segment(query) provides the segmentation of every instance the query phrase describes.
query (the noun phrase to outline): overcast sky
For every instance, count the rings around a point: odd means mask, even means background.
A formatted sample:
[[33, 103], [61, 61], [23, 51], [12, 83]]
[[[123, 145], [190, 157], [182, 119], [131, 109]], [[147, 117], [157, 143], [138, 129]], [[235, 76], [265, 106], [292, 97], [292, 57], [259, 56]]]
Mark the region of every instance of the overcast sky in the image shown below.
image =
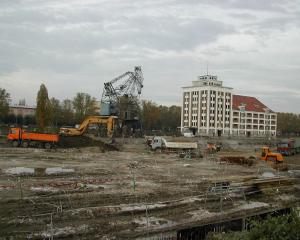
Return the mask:
[[86, 92], [100, 100], [104, 83], [127, 71], [133, 71], [135, 65], [141, 65], [145, 79], [142, 98], [168, 105], [175, 104], [180, 105], [181, 87], [189, 85], [200, 75], [206, 74], [207, 65], [210, 74], [217, 75], [225, 86], [233, 87], [236, 94], [255, 96], [273, 110], [300, 113], [300, 0], [141, 0], [137, 1], [129, 0], [0, 0], [0, 87], [5, 88], [10, 92], [14, 103], [24, 97], [28, 104], [35, 104], [36, 94], [42, 82], [46, 85], [50, 96], [60, 99], [71, 98], [78, 92]]

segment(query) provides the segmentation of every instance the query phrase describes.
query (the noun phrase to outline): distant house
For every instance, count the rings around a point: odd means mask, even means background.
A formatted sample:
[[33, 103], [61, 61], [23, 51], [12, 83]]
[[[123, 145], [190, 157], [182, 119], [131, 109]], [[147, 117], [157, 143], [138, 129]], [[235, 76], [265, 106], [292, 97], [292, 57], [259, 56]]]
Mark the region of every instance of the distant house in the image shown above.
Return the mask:
[[33, 116], [35, 115], [36, 107], [32, 106], [18, 105], [11, 105], [9, 108], [9, 113], [12, 114], [16, 115], [17, 116], [23, 116], [21, 117], [29, 116]]

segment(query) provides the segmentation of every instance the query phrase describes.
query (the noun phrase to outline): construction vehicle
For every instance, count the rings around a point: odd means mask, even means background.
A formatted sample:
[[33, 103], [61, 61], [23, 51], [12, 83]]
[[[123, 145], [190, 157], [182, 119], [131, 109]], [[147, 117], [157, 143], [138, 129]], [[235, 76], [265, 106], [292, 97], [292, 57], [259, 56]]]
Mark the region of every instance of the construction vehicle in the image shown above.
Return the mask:
[[283, 161], [283, 157], [281, 153], [275, 153], [271, 152], [270, 148], [266, 146], [264, 147], [262, 147], [261, 152], [261, 160], [274, 162], [275, 163], [282, 163]]
[[168, 151], [173, 152], [186, 151], [195, 150], [199, 147], [198, 146], [196, 142], [171, 142], [162, 137], [154, 137], [151, 142], [149, 140], [149, 144], [152, 150], [157, 151]]
[[88, 116], [79, 126], [78, 128], [61, 128], [59, 133], [62, 135], [71, 136], [79, 136], [83, 135], [83, 134], [91, 124], [98, 124], [98, 125], [102, 124], [106, 124], [107, 128], [107, 135], [108, 137], [112, 137], [114, 132], [115, 125], [117, 117], [113, 116]]
[[22, 147], [26, 148], [31, 146], [34, 147], [43, 147], [47, 149], [50, 149], [59, 145], [60, 141], [63, 136], [80, 136], [84, 134], [84, 133], [91, 124], [105, 124], [107, 128], [107, 133], [108, 137], [112, 137], [113, 135], [115, 125], [116, 117], [112, 116], [108, 117], [104, 116], [89, 116], [82, 122], [78, 128], [61, 128], [59, 134], [50, 134], [44, 133], [28, 132], [24, 129], [20, 128], [11, 128], [7, 137], [8, 142], [14, 147]]
[[294, 139], [282, 139], [277, 145], [277, 152], [278, 152], [285, 156], [296, 155], [294, 154], [300, 153], [300, 141], [298, 141]]
[[222, 143], [215, 143], [217, 144], [209, 142], [207, 143], [206, 152], [209, 153], [216, 153], [220, 151], [221, 151], [221, 150], [223, 147]]
[[59, 135], [57, 134], [46, 134], [42, 133], [28, 132], [25, 130], [21, 128], [11, 128], [7, 137], [8, 142], [12, 144], [13, 147], [17, 147], [21, 146], [25, 148], [26, 148], [30, 146], [36, 146], [43, 147], [47, 149], [50, 149], [58, 144], [59, 140]]

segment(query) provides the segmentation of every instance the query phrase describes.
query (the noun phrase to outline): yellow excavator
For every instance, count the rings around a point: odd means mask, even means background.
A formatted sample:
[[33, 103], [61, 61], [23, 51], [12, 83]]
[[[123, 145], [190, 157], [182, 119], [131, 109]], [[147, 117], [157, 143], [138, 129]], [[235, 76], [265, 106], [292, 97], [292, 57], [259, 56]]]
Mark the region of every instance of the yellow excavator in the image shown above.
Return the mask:
[[270, 148], [266, 146], [265, 146], [261, 148], [261, 160], [274, 162], [275, 163], [282, 163], [284, 159], [283, 158], [282, 154], [278, 153], [275, 153], [271, 152]]
[[107, 135], [108, 137], [112, 137], [114, 132], [115, 125], [116, 123], [117, 117], [113, 116], [88, 116], [80, 125], [78, 128], [60, 128], [60, 133], [61, 135], [72, 136], [81, 136], [87, 129], [90, 124], [106, 124], [107, 128]]

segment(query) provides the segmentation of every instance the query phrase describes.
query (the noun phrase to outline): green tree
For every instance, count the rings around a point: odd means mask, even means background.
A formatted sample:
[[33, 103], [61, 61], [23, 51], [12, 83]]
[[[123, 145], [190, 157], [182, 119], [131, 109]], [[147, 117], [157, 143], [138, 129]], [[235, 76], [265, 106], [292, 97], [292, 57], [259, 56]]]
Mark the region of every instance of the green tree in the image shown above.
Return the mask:
[[6, 116], [5, 121], [5, 123], [9, 124], [13, 124], [16, 123], [17, 117], [15, 114], [11, 113], [10, 113]]
[[300, 220], [298, 214], [292, 210], [292, 213], [280, 216], [275, 217], [269, 216], [265, 219], [258, 219], [250, 221], [250, 231], [233, 232], [225, 234], [219, 234], [213, 235], [207, 238], [213, 240], [266, 240], [270, 239], [275, 240], [296, 240], [300, 239]]
[[9, 110], [10, 94], [4, 89], [0, 88], [0, 121], [4, 121], [7, 116], [8, 116]]
[[287, 113], [278, 113], [277, 116], [277, 127], [279, 132], [285, 135], [296, 134], [300, 134], [300, 116], [299, 114]]
[[295, 211], [290, 214], [284, 215], [283, 216], [275, 217], [268, 216], [266, 220], [262, 220], [254, 221], [251, 224], [249, 234], [249, 240], [262, 240], [266, 239], [281, 240], [291, 240], [295, 239], [295, 240], [300, 238], [300, 222], [299, 217]]
[[16, 117], [16, 123], [21, 126], [24, 124], [24, 119], [22, 115], [20, 114], [19, 113]]
[[146, 100], [142, 101], [141, 113], [141, 117], [142, 125], [144, 130], [159, 130], [163, 131], [164, 134], [168, 133], [169, 134], [173, 134], [177, 131], [177, 127], [180, 126], [181, 110], [181, 108], [177, 106], [172, 105], [174, 106], [169, 107], [161, 105], [159, 106], [156, 104], [150, 101], [144, 101]]
[[95, 109], [96, 105], [95, 104], [95, 98], [92, 98], [89, 94], [79, 92], [81, 93], [77, 93], [73, 100], [73, 107], [75, 111], [75, 118], [77, 122], [79, 122], [83, 121], [84, 118], [89, 115], [94, 115], [96, 114]]
[[142, 111], [141, 115], [142, 125], [145, 130], [149, 130], [158, 129], [159, 127], [160, 114], [159, 109], [156, 104], [151, 101], [147, 101], [146, 100], [142, 101]]
[[43, 132], [44, 130], [45, 132], [45, 127], [49, 124], [52, 117], [51, 116], [51, 106], [50, 101], [48, 96], [48, 92], [46, 86], [43, 84], [42, 83], [38, 92], [36, 101], [37, 101], [36, 115], [36, 119], [39, 130]]
[[60, 102], [59, 100], [54, 98], [53, 96], [50, 100], [51, 112], [51, 121], [52, 125], [57, 127], [59, 125], [57, 124], [61, 122], [61, 109]]
[[181, 123], [181, 107], [173, 105], [174, 106], [169, 107], [168, 110], [168, 116], [169, 114], [168, 121], [169, 119], [168, 125], [171, 131], [177, 131], [177, 127], [179, 127]]
[[67, 99], [66, 99], [61, 102], [61, 124], [69, 125], [73, 125], [75, 123], [74, 116], [73, 105], [71, 100]]
[[26, 125], [32, 125], [36, 123], [36, 120], [34, 116], [30, 115], [26, 115], [24, 118], [23, 124], [24, 123]]

